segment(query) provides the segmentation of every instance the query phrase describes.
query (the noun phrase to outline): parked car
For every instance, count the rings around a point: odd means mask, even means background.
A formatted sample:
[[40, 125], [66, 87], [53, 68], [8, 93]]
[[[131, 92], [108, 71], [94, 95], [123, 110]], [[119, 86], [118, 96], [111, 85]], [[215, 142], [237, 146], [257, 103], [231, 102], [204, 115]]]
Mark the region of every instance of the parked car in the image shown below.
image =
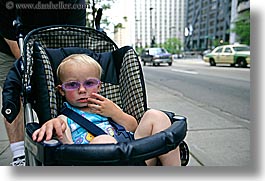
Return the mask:
[[140, 57], [142, 62], [143, 62], [143, 65], [146, 65], [146, 63], [150, 63], [154, 65], [160, 65], [160, 63], [166, 63], [170, 66], [172, 65], [173, 59], [172, 55], [163, 48], [155, 47], [157, 48], [147, 48], [143, 50]]
[[212, 51], [213, 50], [207, 49], [203, 51], [201, 55], [204, 56]]
[[231, 66], [235, 66], [236, 64], [240, 67], [247, 67], [248, 64], [250, 64], [250, 50], [249, 46], [240, 44], [237, 44], [233, 45], [225, 45], [216, 47], [213, 51], [204, 55], [203, 58], [204, 61], [209, 63], [211, 66], [215, 66], [217, 64], [230, 64]]

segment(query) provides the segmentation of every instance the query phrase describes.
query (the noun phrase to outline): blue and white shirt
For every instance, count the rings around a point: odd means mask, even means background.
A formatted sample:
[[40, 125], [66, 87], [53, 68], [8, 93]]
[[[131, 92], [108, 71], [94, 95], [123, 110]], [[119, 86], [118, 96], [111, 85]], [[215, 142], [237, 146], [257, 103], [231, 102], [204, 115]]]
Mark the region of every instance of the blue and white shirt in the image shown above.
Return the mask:
[[[79, 108], [72, 107], [69, 103], [65, 102], [64, 105], [68, 107], [70, 109], [76, 112], [82, 116], [88, 120], [86, 121], [90, 121], [97, 126], [107, 133], [108, 135], [113, 136], [114, 136], [114, 129], [109, 122], [107, 117], [102, 116], [97, 114], [85, 112], [78, 109]], [[67, 118], [67, 122], [71, 132], [73, 141], [76, 144], [87, 144], [95, 137], [90, 133], [85, 129], [71, 119], [69, 118]]]

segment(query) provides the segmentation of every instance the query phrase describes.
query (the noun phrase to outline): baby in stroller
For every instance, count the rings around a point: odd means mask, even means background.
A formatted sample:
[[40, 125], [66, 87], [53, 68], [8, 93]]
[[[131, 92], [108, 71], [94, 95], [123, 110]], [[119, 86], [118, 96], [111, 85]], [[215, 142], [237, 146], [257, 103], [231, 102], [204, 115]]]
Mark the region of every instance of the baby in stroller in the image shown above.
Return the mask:
[[[66, 25], [55, 25], [53, 26], [39, 28], [29, 33], [24, 39], [23, 54], [22, 59], [19, 59], [17, 66], [23, 65], [23, 72], [19, 71], [22, 79], [19, 83], [20, 87], [9, 87], [19, 93], [9, 92], [8, 89], [3, 89], [2, 98], [5, 103], [2, 110], [10, 109], [15, 114], [13, 97], [18, 95], [22, 92], [23, 97], [25, 136], [26, 165], [44, 166], [49, 165], [120, 165], [145, 165], [144, 160], [156, 158], [176, 150], [174, 157], [180, 157], [182, 166], [187, 165], [189, 158], [188, 148], [184, 141], [186, 135], [187, 127], [186, 118], [167, 111], [156, 111], [148, 109], [144, 78], [140, 63], [136, 53], [133, 48], [128, 46], [119, 48], [106, 34], [90, 28]], [[50, 139], [54, 130], [60, 138], [65, 130], [66, 123], [58, 116], [65, 100], [56, 89], [57, 84], [63, 85], [58, 80], [56, 73], [57, 68], [63, 59], [72, 54], [84, 54], [88, 55], [97, 61], [101, 66], [104, 71], [101, 77], [100, 90], [100, 95], [114, 103], [129, 115], [137, 120], [140, 134], [140, 127], [144, 128], [144, 123], [152, 123], [157, 118], [159, 124], [169, 118], [172, 126], [160, 127], [162, 131], [156, 134], [150, 132], [145, 135], [140, 135], [137, 139], [127, 142], [122, 142], [103, 144], [62, 144], [55, 139], [48, 141], [37, 142], [32, 140], [32, 135], [35, 130], [41, 127], [41, 134], [46, 134], [46, 139]], [[12, 77], [6, 83], [6, 85], [14, 85]], [[135, 124], [132, 129], [122, 124], [127, 130], [133, 132], [135, 128]], [[33, 116], [33, 111], [36, 113], [37, 117]], [[149, 126], [153, 132], [154, 128]]]
[[[57, 89], [61, 95], [65, 97], [66, 101], [63, 105], [83, 116], [105, 131], [107, 134], [98, 136], [94, 136], [81, 126], [74, 121], [64, 115], [60, 115], [56, 118], [50, 120], [43, 124], [41, 128], [35, 131], [32, 136], [33, 140], [40, 142], [45, 137], [46, 140], [51, 140], [53, 133], [53, 129], [55, 129], [58, 139], [65, 144], [87, 144], [116, 143], [120, 141], [115, 138], [115, 130], [110, 122], [109, 117], [114, 122], [124, 127], [125, 129], [133, 134], [135, 139], [139, 139], [145, 137], [153, 135], [166, 129], [171, 126], [171, 122], [167, 115], [161, 111], [155, 110], [150, 110], [146, 111], [138, 125], [138, 121], [132, 116], [122, 111], [120, 107], [107, 98], [106, 98], [99, 94], [101, 84], [100, 80], [102, 73], [102, 69], [98, 62], [86, 54], [72, 54], [63, 60], [57, 68], [57, 74], [59, 82]], [[179, 147], [167, 153], [146, 161], [146, 165], [156, 165], [158, 158], [162, 165], [179, 166], [181, 165]]]

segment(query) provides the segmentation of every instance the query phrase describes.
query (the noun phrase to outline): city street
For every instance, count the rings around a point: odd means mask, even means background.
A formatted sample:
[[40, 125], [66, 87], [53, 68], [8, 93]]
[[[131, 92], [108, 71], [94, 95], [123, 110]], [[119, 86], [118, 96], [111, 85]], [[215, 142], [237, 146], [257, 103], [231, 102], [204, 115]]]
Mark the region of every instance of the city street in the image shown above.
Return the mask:
[[[241, 68], [226, 66], [221, 66], [211, 67], [199, 59], [190, 60], [184, 59], [176, 59], [172, 66], [164, 65], [154, 67], [149, 65], [143, 67], [147, 88], [149, 107], [159, 109], [168, 110], [187, 117], [188, 119], [188, 133], [186, 139], [190, 147], [192, 157], [190, 165], [219, 166], [241, 166], [248, 165], [250, 160], [250, 68]], [[193, 161], [195, 159], [197, 164]]]
[[206, 109], [210, 109], [212, 111], [213, 108], [219, 111], [237, 118], [241, 118], [248, 122], [250, 118], [250, 68], [246, 68], [230, 67], [229, 65], [212, 67], [198, 59], [191, 60], [183, 59], [176, 59], [172, 67], [170, 67], [165, 64], [161, 66], [143, 66], [146, 80], [157, 86], [157, 88], [165, 88], [188, 99], [196, 102]]

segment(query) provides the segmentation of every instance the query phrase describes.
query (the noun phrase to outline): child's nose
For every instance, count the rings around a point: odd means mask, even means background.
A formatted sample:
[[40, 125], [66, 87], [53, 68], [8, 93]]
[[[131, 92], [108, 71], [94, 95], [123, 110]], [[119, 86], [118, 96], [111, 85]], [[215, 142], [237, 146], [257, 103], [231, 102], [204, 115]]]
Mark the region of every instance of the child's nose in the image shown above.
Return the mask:
[[80, 84], [79, 92], [86, 92], [86, 88], [82, 85], [84, 84]]

